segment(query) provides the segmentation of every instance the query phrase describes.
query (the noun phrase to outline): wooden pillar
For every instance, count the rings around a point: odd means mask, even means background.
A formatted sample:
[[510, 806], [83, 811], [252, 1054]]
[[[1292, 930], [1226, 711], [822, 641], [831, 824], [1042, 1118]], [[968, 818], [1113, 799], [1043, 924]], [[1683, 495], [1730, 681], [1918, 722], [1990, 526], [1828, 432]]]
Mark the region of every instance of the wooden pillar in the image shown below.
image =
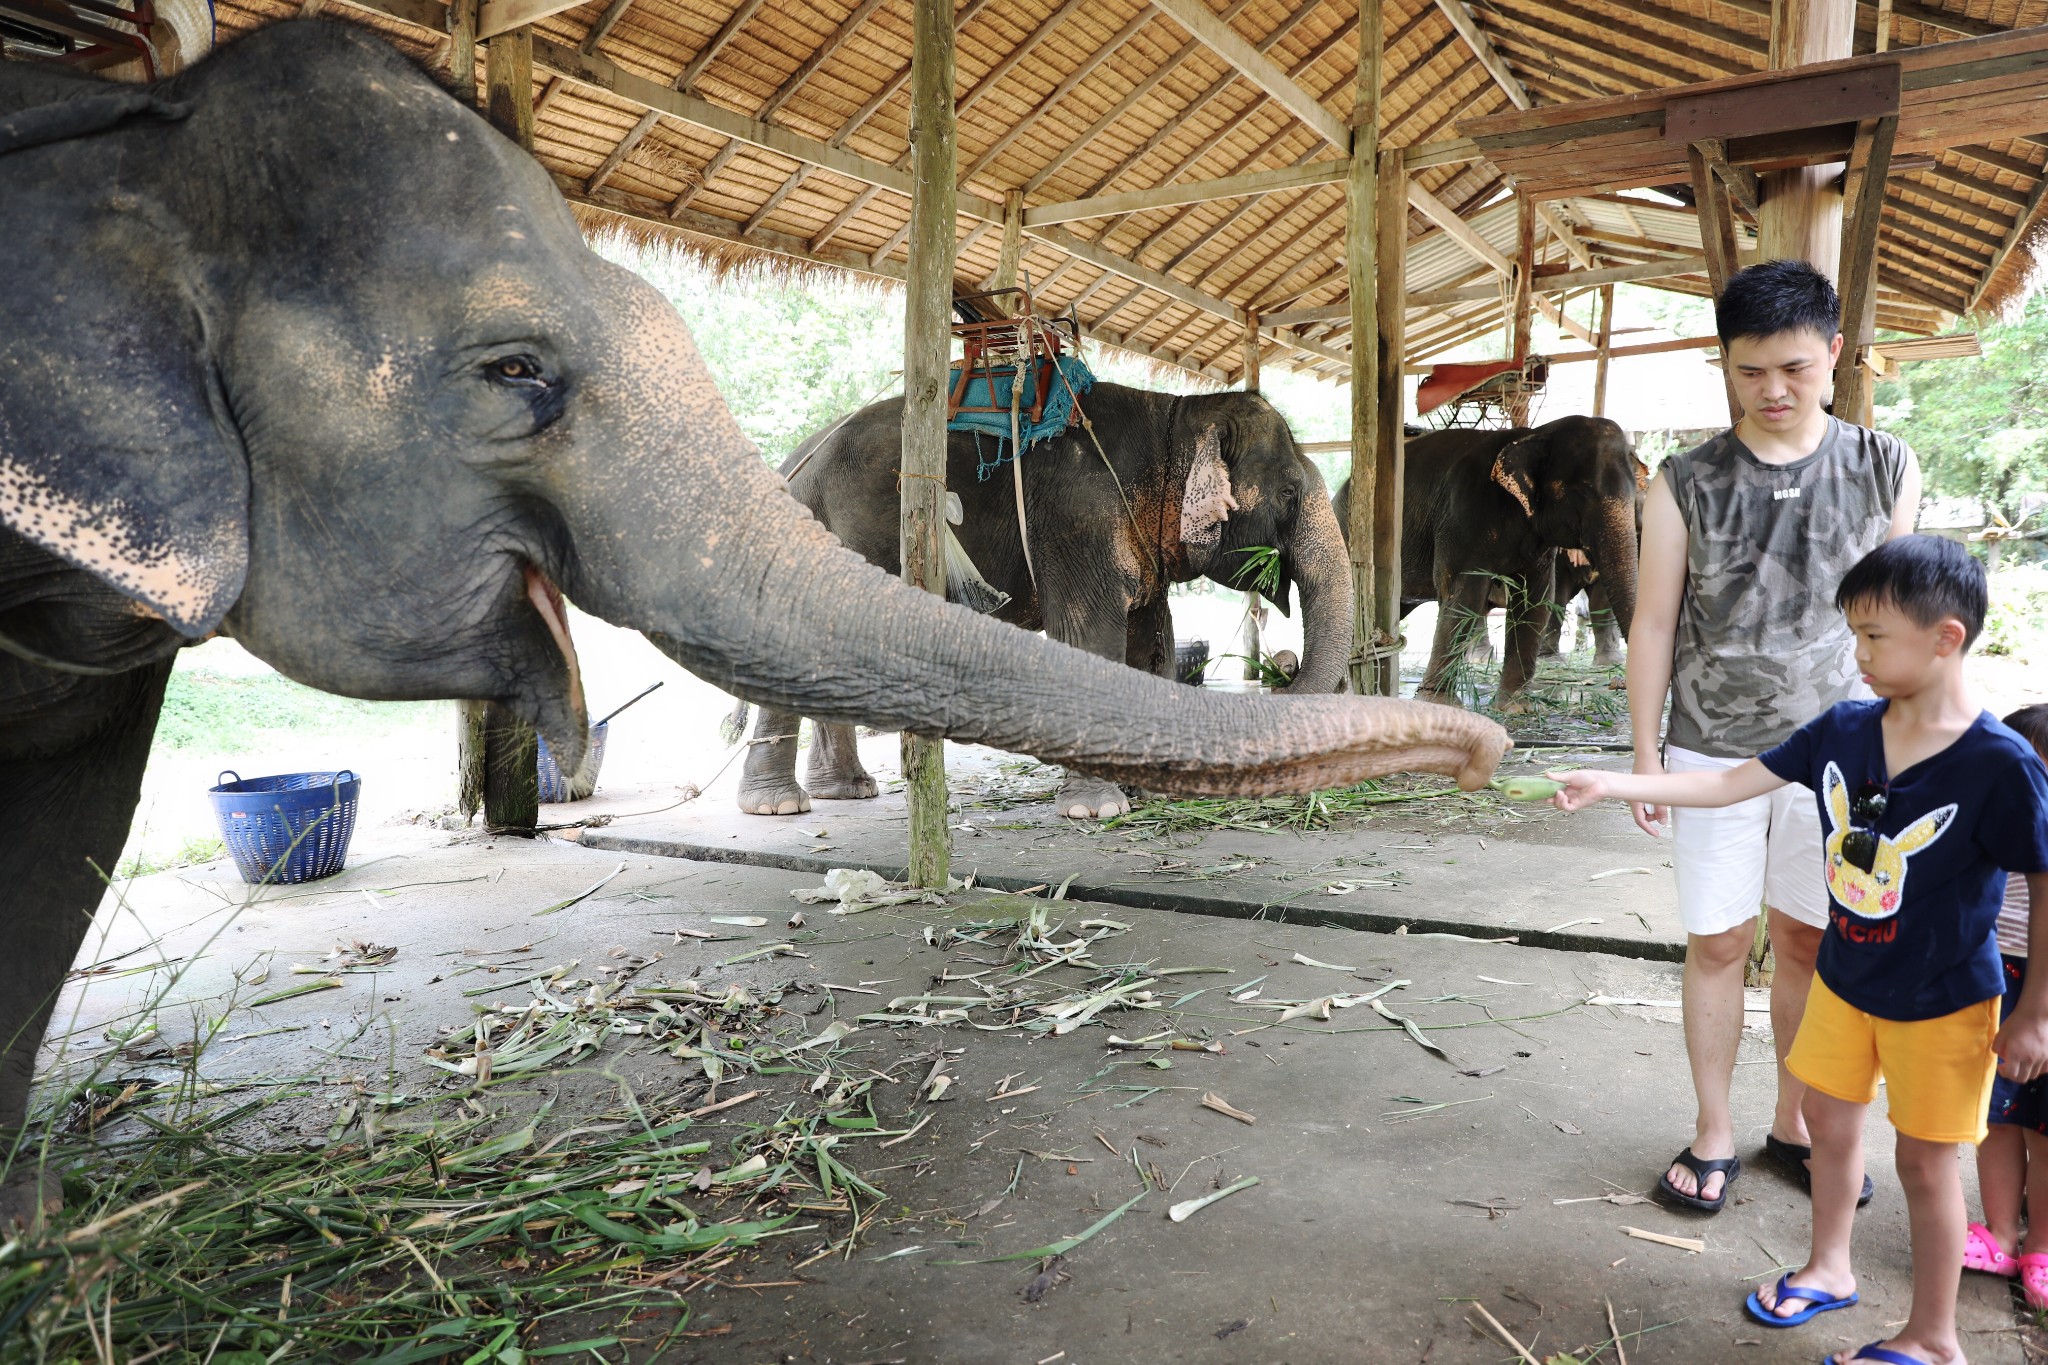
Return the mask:
[[[901, 573], [906, 584], [942, 595], [945, 591], [943, 547], [947, 432], [945, 428], [956, 210], [953, 0], [913, 0], [913, 51], [910, 104], [913, 185], [908, 250], [902, 446], [899, 484]], [[942, 737], [905, 733], [902, 737], [902, 766], [909, 806], [909, 871], [912, 884], [944, 890], [951, 856]]]
[[1257, 312], [1247, 311], [1245, 315], [1241, 349], [1242, 387], [1244, 391], [1255, 393], [1260, 390], [1260, 368], [1261, 360]]
[[481, 0], [453, 0], [448, 9], [447, 22], [450, 39], [449, 58], [449, 75], [457, 97], [467, 106], [474, 107], [476, 102], [476, 57], [478, 20]]
[[[1832, 276], [1841, 252], [1842, 195], [1835, 185], [1843, 169], [1839, 163], [1766, 173], [1760, 178], [1759, 241], [1761, 259], [1803, 259]], [[1769, 63], [1774, 71], [1852, 56], [1856, 0], [1772, 0]]]
[[[1404, 149], [1396, 147], [1379, 152], [1375, 225], [1378, 283], [1376, 315], [1376, 451], [1374, 579], [1375, 644], [1391, 650], [1400, 633], [1402, 563], [1400, 546], [1405, 476], [1403, 361], [1405, 356], [1405, 250], [1408, 231], [1407, 177]], [[1395, 651], [1380, 658], [1375, 673], [1376, 690], [1385, 697], [1399, 695], [1400, 657]]]
[[[461, 704], [458, 716], [458, 805], [467, 820], [481, 807], [489, 831], [531, 836], [538, 826], [538, 744], [536, 732], [500, 704], [468, 701]], [[533, 121], [530, 29], [523, 28], [493, 37], [486, 46], [487, 115], [493, 123], [531, 152]], [[450, 11], [451, 73], [459, 96], [474, 99], [477, 0], [456, 0]]]
[[1864, 362], [1874, 335], [1876, 252], [1886, 178], [1898, 123], [1897, 114], [1858, 123], [1844, 189], [1845, 210], [1839, 271], [1843, 344], [1835, 371], [1833, 412], [1843, 421], [1869, 425], [1873, 377]]
[[[1017, 287], [1020, 282], [1022, 247], [1023, 196], [1021, 190], [1012, 190], [1005, 195], [1003, 227], [997, 266], [990, 287], [997, 290]], [[1003, 312], [1010, 313], [1016, 311], [1013, 302], [1006, 300], [999, 304]]]
[[1376, 212], [1379, 200], [1378, 123], [1382, 92], [1383, 5], [1362, 4], [1347, 190], [1346, 259], [1350, 309], [1351, 408], [1350, 503], [1345, 536], [1353, 573], [1354, 635], [1349, 688], [1358, 695], [1370, 693], [1374, 681], [1366, 664], [1376, 627], [1391, 631], [1396, 623], [1379, 621], [1375, 612], [1375, 558], [1378, 462], [1379, 272]]
[[1614, 286], [1610, 284], [1600, 288], [1600, 312], [1596, 342], [1596, 365], [1593, 395], [1593, 417], [1606, 416], [1606, 398], [1609, 374]]
[[[1732, 212], [1727, 193], [1700, 146], [1688, 147], [1688, 158], [1703, 246], [1712, 292], [1717, 299], [1725, 289], [1729, 278], [1737, 267]], [[1725, 396], [1732, 424], [1741, 421], [1742, 411], [1724, 353], [1722, 369]]]
[[486, 45], [487, 112], [491, 122], [504, 131], [530, 153], [534, 144], [532, 57], [532, 36], [530, 27], [520, 27], [492, 37]]
[[[1525, 195], [1517, 194], [1518, 251], [1513, 287], [1511, 358], [1518, 363], [1527, 361], [1531, 342], [1533, 305], [1533, 284], [1535, 229], [1534, 203]], [[1507, 406], [1514, 426], [1527, 426], [1528, 398], [1518, 389]]]

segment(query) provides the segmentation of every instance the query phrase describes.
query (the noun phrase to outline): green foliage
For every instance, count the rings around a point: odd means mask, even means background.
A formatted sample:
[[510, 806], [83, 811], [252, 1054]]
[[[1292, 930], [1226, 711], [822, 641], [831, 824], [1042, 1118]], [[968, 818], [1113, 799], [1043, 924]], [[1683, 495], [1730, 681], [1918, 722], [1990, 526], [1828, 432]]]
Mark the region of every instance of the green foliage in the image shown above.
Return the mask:
[[444, 717], [447, 704], [368, 702], [318, 692], [275, 674], [236, 676], [195, 669], [179, 669], [170, 677], [154, 741], [157, 750], [199, 748], [223, 754], [247, 751], [275, 738], [261, 732], [388, 734]]
[[2037, 293], [2016, 318], [1981, 329], [1982, 356], [1918, 362], [1904, 366], [1900, 380], [1878, 385], [1874, 403], [1876, 425], [1911, 444], [1921, 460], [1927, 496], [1977, 498], [1991, 508], [2016, 516], [2022, 496], [2048, 489], [2048, 299]]
[[1990, 598], [1984, 629], [1975, 648], [1979, 654], [2039, 659], [2038, 645], [2048, 638], [2048, 568], [2038, 566], [2008, 568], [1992, 576]]
[[1282, 573], [1281, 552], [1274, 546], [1253, 546], [1230, 552], [1241, 557], [1231, 571], [1231, 582], [1238, 588], [1271, 596], [1277, 591]]

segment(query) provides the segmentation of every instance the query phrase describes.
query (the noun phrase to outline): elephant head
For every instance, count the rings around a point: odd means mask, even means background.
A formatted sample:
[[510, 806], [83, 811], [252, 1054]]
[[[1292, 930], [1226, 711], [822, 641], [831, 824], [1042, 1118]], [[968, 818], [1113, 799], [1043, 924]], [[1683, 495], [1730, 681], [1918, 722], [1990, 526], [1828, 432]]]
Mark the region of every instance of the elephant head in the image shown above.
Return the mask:
[[[496, 699], [537, 725], [564, 764], [581, 754], [585, 717], [560, 599], [643, 632], [704, 677], [746, 698], [832, 720], [989, 742], [1160, 790], [1256, 792], [1313, 788], [1402, 768], [1443, 769], [1476, 786], [1505, 747], [1499, 730], [1438, 708], [1332, 699], [1275, 704], [1198, 694], [1036, 638], [904, 586], [849, 553], [794, 502], [736, 426], [675, 310], [643, 281], [595, 256], [545, 170], [367, 31], [323, 20], [280, 23], [231, 45], [195, 69], [140, 91], [39, 72], [31, 96], [59, 109], [0, 149], [0, 224], [18, 268], [0, 289], [0, 551], [10, 534], [71, 575], [65, 591], [0, 593], [0, 647], [65, 672], [123, 669], [219, 631], [302, 683], [358, 697]], [[1267, 406], [1240, 399], [1209, 416], [1248, 538], [1278, 535], [1286, 519], [1316, 505], [1293, 444]]]
[[1266, 399], [1254, 393], [1232, 392], [1182, 397], [1173, 404], [1170, 434], [1173, 466], [1184, 490], [1179, 531], [1187, 568], [1226, 586], [1250, 588], [1259, 548], [1278, 550], [1278, 580], [1264, 594], [1284, 615], [1291, 612], [1291, 591], [1299, 589], [1303, 614], [1304, 658], [1288, 691], [1309, 694], [1334, 692], [1346, 673], [1354, 628], [1349, 559], [1320, 472], [1297, 444], [1286, 421]]
[[1500, 449], [1493, 458], [1487, 478], [1515, 503], [1537, 537], [1546, 545], [1586, 551], [1600, 582], [1605, 585], [1618, 627], [1626, 639], [1633, 613], [1642, 496], [1646, 472], [1620, 426], [1604, 418], [1568, 416], [1535, 428]]

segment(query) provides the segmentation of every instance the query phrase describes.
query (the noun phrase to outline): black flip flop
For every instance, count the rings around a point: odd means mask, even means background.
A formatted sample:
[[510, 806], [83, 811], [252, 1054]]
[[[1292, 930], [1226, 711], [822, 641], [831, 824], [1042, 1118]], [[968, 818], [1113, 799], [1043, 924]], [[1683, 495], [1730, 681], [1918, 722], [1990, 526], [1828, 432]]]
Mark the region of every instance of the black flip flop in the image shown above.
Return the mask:
[[1673, 1159], [1673, 1164], [1681, 1165], [1693, 1172], [1696, 1178], [1696, 1189], [1703, 1190], [1708, 1176], [1717, 1173], [1725, 1175], [1720, 1196], [1711, 1200], [1682, 1191], [1671, 1184], [1668, 1170], [1660, 1177], [1659, 1188], [1664, 1194], [1688, 1206], [1710, 1213], [1718, 1213], [1725, 1205], [1730, 1187], [1742, 1171], [1739, 1157], [1709, 1160], [1696, 1158], [1689, 1146]]
[[[1778, 1138], [1773, 1134], [1767, 1134], [1764, 1153], [1811, 1196], [1811, 1172], [1806, 1163], [1813, 1153], [1810, 1146], [1789, 1143]], [[1861, 1192], [1857, 1202], [1858, 1209], [1870, 1203], [1874, 1196], [1874, 1184], [1867, 1172], [1863, 1178]]]

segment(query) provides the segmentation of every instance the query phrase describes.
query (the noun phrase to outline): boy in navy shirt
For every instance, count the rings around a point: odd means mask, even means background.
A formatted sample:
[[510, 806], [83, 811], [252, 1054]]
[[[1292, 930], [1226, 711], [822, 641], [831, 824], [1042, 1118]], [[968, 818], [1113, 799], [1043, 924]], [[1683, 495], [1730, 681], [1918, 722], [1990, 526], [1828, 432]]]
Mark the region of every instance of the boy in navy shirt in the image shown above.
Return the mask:
[[1994, 933], [2006, 872], [2027, 877], [2033, 941], [2048, 946], [2048, 777], [2030, 745], [1973, 702], [1963, 674], [1964, 655], [1981, 628], [1988, 595], [1982, 567], [1955, 543], [1913, 534], [1880, 545], [1845, 575], [1835, 598], [1856, 638], [1857, 665], [1879, 700], [1841, 702], [1763, 755], [1730, 769], [1653, 777], [1584, 771], [1560, 774], [1559, 807], [1574, 811], [1603, 798], [1692, 807], [1720, 807], [1796, 783], [1816, 791], [1825, 835], [1824, 870], [1830, 908], [1811, 997], [1785, 1065], [1809, 1087], [1803, 1106], [1812, 1137], [1813, 1244], [1807, 1265], [1749, 1296], [1750, 1315], [1769, 1326], [1790, 1327], [1858, 1301], [1850, 1253], [1853, 1212], [1861, 1188], [1863, 1119], [1883, 1077], [1909, 1214], [1914, 1268], [1911, 1312], [1898, 1336], [1828, 1360], [1907, 1365], [1958, 1365], [1963, 1359], [1955, 1321], [1965, 1213], [1955, 1144], [1981, 1142], [1993, 1072], [2024, 1082], [2048, 1073], [2048, 971], [2029, 976], [2020, 1002], [2001, 1028], [2002, 971]]

